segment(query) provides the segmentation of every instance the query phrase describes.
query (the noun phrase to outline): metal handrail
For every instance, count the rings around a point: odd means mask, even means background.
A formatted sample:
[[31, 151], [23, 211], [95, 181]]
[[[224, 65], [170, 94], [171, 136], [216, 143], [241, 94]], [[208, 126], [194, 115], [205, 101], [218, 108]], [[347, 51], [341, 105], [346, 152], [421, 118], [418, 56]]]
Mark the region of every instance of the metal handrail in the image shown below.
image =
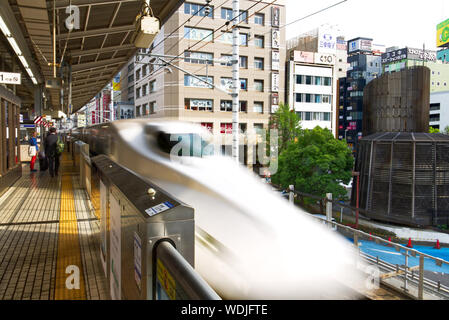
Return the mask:
[[[159, 259], [171, 275], [176, 283], [176, 292], [181, 289], [183, 296], [177, 295], [177, 298], [192, 300], [222, 300], [213, 289], [209, 285], [194, 269], [184, 258], [169, 241], [162, 241], [157, 244], [155, 255], [155, 259]], [[154, 260], [153, 267], [153, 277], [157, 277], [157, 271], [158, 263]], [[156, 288], [153, 288], [153, 292], [156, 293]], [[152, 284], [155, 285], [155, 280]]]
[[419, 257], [419, 274], [417, 286], [418, 286], [418, 299], [423, 299], [424, 288], [431, 291], [434, 294], [448, 298], [449, 298], [449, 287], [442, 285], [438, 282], [428, 279], [424, 277], [424, 258], [430, 259], [435, 261], [436, 265], [440, 267], [444, 264], [449, 265], [449, 261], [444, 260], [405, 246], [391, 242], [380, 237], [340, 224], [336, 222], [323, 219], [310, 215], [328, 225], [346, 230], [348, 232], [353, 234], [354, 244], [357, 249], [358, 247], [358, 237], [360, 236], [373, 239], [377, 243], [384, 243], [393, 246], [398, 251], [404, 250], [406, 252], [403, 253], [406, 258], [406, 264], [403, 268], [389, 264], [388, 262], [382, 260], [361, 252], [358, 250], [360, 256], [368, 260], [366, 257], [371, 257], [372, 262], [377, 264], [380, 260], [385, 268], [392, 270], [399, 270], [404, 271], [404, 291], [407, 291], [407, 283], [410, 282], [416, 284], [416, 280], [408, 278], [408, 274], [410, 273], [407, 260], [408, 256]]

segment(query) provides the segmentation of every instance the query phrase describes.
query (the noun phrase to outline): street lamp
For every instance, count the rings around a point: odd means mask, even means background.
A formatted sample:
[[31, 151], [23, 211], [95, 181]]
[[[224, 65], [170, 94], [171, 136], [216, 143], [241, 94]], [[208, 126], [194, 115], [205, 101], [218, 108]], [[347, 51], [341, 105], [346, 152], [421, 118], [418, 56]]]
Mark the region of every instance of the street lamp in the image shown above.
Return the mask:
[[359, 186], [360, 172], [353, 171], [352, 174], [353, 177], [357, 177], [356, 195], [356, 217], [355, 228], [358, 229], [358, 224], [359, 210]]

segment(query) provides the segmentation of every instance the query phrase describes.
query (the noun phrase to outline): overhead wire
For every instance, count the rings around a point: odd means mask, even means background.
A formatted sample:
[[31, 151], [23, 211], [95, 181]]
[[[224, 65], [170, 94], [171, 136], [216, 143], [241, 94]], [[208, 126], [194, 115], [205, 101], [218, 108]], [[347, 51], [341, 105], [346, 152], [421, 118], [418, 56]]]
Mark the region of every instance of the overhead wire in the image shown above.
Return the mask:
[[[186, 52], [190, 50], [198, 44], [203, 42], [204, 43], [203, 41], [208, 38], [212, 35], [212, 36], [219, 30], [228, 25], [233, 21], [236, 19], [240, 18], [245, 11], [242, 11], [240, 14], [230, 20], [226, 21], [226, 23], [214, 30], [212, 30], [211, 34], [209, 34], [196, 42], [196, 43], [186, 49], [170, 60], [167, 64], [171, 64], [174, 61], [181, 57]], [[164, 66], [156, 70], [149, 74], [152, 75], [166, 67]], [[251, 6], [247, 11], [254, 7], [255, 5], [259, 4], [263, 0], [259, 0], [259, 1]], [[211, 43], [214, 43], [212, 42], [208, 42], [204, 45]], [[277, 1], [278, 0], [274, 0], [273, 3]], [[242, 21], [237, 24], [237, 25], [241, 23]]]

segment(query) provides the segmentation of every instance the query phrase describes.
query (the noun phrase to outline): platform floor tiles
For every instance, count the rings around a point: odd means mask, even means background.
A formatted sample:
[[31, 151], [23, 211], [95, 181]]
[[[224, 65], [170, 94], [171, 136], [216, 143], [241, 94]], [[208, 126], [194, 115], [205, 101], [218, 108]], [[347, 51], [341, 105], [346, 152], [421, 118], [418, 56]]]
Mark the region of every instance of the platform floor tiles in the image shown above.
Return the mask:
[[[23, 175], [0, 199], [0, 300], [53, 300], [58, 299], [71, 300], [75, 299], [102, 300], [109, 299], [106, 281], [100, 261], [98, 243], [99, 223], [95, 216], [86, 192], [81, 188], [78, 177], [70, 171], [64, 154], [60, 177], [51, 178], [47, 172], [30, 173], [27, 165], [23, 167]], [[68, 276], [65, 263], [72, 263], [78, 261], [80, 272], [80, 289], [67, 290], [66, 281]]]

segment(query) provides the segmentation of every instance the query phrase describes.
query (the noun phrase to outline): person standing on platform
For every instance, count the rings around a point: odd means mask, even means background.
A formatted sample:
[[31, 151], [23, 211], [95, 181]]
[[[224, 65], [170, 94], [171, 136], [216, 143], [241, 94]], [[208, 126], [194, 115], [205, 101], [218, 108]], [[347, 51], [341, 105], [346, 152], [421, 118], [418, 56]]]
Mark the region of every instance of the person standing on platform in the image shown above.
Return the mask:
[[49, 170], [50, 174], [51, 177], [58, 176], [58, 172], [60, 163], [59, 158], [60, 154], [58, 154], [57, 150], [57, 146], [58, 138], [55, 127], [51, 127], [53, 128], [50, 128], [49, 133], [45, 140], [45, 153], [47, 157], [49, 166]]
[[37, 133], [35, 132], [34, 131], [31, 138], [29, 141], [30, 146], [35, 148], [35, 150], [29, 155], [31, 156], [30, 169], [31, 172], [35, 172], [38, 171], [34, 169], [35, 164], [37, 155], [39, 151], [39, 149], [37, 141]]

